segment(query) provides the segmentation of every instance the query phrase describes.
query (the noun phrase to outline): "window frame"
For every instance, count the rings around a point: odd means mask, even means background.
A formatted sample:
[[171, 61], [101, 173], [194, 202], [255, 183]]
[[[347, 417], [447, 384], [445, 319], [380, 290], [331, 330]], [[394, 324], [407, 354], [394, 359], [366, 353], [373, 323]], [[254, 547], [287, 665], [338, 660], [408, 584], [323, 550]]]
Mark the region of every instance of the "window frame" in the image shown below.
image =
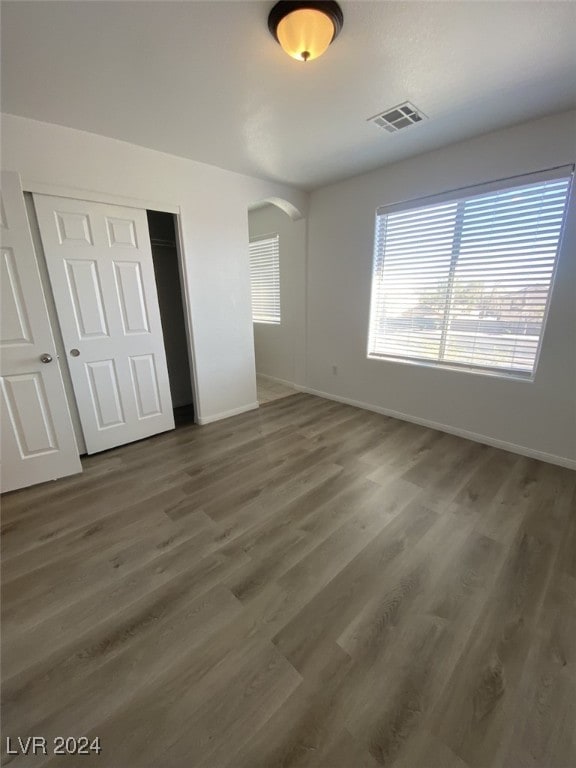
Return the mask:
[[[266, 234], [258, 235], [249, 238], [249, 265], [250, 277], [251, 299], [251, 313], [252, 323], [255, 324], [278, 326], [282, 325], [281, 279], [280, 258], [280, 236], [278, 232], [272, 232]], [[278, 319], [257, 319], [254, 317], [253, 294], [252, 271], [251, 261], [252, 257], [250, 250], [251, 244], [275, 239], [277, 243], [277, 254], [278, 298]]]
[[[489, 376], [500, 379], [533, 382], [537, 373], [560, 256], [562, 249], [568, 214], [572, 207], [572, 199], [574, 192], [574, 179], [575, 165], [558, 166], [540, 171], [527, 173], [453, 189], [447, 191], [380, 206], [376, 210], [374, 216], [374, 228], [370, 280], [370, 295], [367, 326], [368, 330], [367, 335], [366, 358], [371, 361], [382, 361], [415, 366], [431, 369]], [[379, 221], [379, 216], [397, 213], [404, 213], [421, 208], [463, 200], [467, 198], [531, 184], [563, 179], [569, 178], [564, 209], [555, 259], [550, 281], [543, 319], [532, 371], [524, 373], [520, 370], [449, 361], [420, 358], [407, 355], [378, 354], [371, 352], [373, 305], [375, 298], [374, 284], [376, 263], [378, 256], [377, 246]]]

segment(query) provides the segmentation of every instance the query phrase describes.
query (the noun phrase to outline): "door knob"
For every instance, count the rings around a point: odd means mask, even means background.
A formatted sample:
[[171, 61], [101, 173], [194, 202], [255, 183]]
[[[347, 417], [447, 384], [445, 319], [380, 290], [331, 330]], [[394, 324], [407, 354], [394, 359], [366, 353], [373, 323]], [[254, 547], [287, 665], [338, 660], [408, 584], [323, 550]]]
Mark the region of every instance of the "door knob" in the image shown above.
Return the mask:
[[46, 364], [52, 362], [53, 358], [50, 354], [46, 353], [43, 353], [40, 357], [41, 362]]
[[80, 351], [76, 348], [74, 348], [70, 350], [70, 355], [74, 357], [78, 357], [80, 355]]

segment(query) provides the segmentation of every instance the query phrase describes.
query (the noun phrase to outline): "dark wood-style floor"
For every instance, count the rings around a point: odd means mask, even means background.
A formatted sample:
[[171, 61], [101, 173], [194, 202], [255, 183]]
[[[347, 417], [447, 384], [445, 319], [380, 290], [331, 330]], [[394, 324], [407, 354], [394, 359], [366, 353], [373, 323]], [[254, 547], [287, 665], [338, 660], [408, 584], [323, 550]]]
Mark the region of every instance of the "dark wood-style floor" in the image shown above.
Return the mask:
[[83, 475], [10, 494], [3, 499], [3, 735], [8, 736], [100, 736], [102, 751], [99, 757], [8, 756], [4, 764], [128, 768], [270, 768], [296, 766], [335, 768], [574, 768], [576, 759], [576, 478], [574, 472], [340, 404], [299, 393], [236, 418], [200, 428], [193, 425], [85, 460]]

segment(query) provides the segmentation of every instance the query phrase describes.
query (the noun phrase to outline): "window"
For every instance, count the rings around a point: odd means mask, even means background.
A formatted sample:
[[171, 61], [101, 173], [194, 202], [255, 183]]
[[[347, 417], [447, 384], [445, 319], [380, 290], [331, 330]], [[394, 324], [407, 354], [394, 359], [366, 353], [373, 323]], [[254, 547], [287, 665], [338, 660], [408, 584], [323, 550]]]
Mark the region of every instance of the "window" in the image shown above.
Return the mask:
[[423, 206], [423, 200], [410, 204], [386, 207], [377, 210], [368, 350], [368, 356], [410, 361], [432, 362], [437, 365], [489, 371], [530, 378], [534, 372], [543, 331], [571, 178], [571, 168], [512, 180], [478, 188], [436, 197]]
[[252, 314], [254, 322], [280, 324], [281, 319], [280, 312], [279, 241], [279, 236], [275, 234], [251, 240], [249, 246], [252, 301]]

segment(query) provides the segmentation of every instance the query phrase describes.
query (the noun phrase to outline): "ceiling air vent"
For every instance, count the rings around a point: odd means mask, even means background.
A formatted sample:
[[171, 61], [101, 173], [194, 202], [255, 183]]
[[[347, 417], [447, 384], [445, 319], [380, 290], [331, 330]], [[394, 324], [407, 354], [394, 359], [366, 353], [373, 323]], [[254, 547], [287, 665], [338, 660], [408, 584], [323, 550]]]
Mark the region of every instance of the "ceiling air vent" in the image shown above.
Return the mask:
[[376, 115], [367, 120], [390, 132], [396, 132], [424, 120], [427, 116], [408, 101]]

